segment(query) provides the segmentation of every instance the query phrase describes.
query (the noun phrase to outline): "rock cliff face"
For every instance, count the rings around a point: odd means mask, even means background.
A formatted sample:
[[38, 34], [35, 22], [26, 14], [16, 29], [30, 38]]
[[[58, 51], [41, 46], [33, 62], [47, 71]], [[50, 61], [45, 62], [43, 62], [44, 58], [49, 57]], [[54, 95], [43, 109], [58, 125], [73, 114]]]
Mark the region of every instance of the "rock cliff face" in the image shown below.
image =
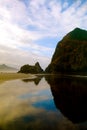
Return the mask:
[[87, 72], [87, 31], [77, 28], [75, 29], [69, 33], [58, 43], [53, 56], [51, 62], [48, 66], [45, 71], [48, 73], [80, 73]]
[[34, 66], [28, 65], [28, 64], [21, 67], [19, 73], [33, 73], [31, 74], [43, 73], [43, 70], [40, 66], [38, 61]]

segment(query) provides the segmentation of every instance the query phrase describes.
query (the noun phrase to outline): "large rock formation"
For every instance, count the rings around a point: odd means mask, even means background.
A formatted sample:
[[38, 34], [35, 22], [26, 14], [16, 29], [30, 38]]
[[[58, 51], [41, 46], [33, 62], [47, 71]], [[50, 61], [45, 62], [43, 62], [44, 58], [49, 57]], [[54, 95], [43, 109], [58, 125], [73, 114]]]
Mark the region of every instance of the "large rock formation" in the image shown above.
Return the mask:
[[56, 48], [55, 51], [54, 55], [53, 55], [51, 63], [50, 63], [46, 69], [46, 72], [49, 73], [80, 73], [87, 72], [87, 31], [77, 28], [75, 29], [69, 33], [58, 43]]
[[43, 69], [41, 67], [38, 62], [33, 66], [29, 65], [28, 64], [21, 67], [19, 73], [33, 73], [31, 74], [43, 73]]

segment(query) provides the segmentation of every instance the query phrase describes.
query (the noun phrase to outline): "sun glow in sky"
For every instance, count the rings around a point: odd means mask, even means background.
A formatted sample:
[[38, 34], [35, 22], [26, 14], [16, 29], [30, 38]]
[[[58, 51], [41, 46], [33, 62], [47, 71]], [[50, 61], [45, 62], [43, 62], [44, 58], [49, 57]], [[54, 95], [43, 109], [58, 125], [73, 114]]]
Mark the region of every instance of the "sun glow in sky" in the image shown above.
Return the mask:
[[63, 37], [65, 35], [70, 31], [77, 27], [87, 30], [87, 0], [36, 0], [0, 0], [0, 64], [5, 64], [17, 67], [19, 67], [25, 64], [28, 64], [33, 65], [36, 61], [40, 62], [41, 66], [44, 68], [46, 68], [50, 62], [56, 46], [59, 40], [61, 40]]

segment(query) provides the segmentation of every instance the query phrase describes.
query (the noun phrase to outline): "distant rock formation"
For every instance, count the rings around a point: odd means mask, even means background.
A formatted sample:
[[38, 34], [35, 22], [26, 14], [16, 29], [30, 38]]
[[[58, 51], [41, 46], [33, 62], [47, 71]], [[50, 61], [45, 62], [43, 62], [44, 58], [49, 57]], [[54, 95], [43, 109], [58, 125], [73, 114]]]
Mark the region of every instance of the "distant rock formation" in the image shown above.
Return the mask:
[[26, 74], [30, 73], [35, 74], [39, 73], [43, 73], [43, 70], [39, 64], [39, 62], [37, 62], [37, 64], [36, 62], [34, 66], [32, 66], [27, 64], [21, 67], [19, 72], [17, 73], [28, 73]]
[[87, 31], [83, 30], [79, 28], [75, 28], [74, 30], [69, 33], [58, 43], [53, 56], [51, 62], [48, 66], [45, 71], [48, 73], [83, 73], [87, 72]]
[[4, 64], [1, 64], [0, 67], [0, 72], [12, 72], [17, 71], [15, 72], [19, 71], [15, 68], [8, 66]]

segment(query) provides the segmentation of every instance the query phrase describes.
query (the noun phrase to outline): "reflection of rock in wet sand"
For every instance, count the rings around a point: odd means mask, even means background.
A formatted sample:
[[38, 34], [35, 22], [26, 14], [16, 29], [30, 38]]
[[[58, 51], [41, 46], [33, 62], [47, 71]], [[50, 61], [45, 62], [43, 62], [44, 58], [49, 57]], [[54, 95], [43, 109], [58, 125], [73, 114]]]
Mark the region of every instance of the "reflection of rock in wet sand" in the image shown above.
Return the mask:
[[50, 85], [51, 86], [51, 90], [53, 95], [55, 104], [58, 109], [60, 109], [61, 112], [73, 122], [76, 123], [82, 122], [87, 120], [87, 79], [77, 78], [56, 78], [52, 76], [53, 77], [46, 77], [46, 79]]
[[38, 85], [41, 80], [43, 76], [44, 75], [40, 75], [40, 76], [33, 78], [23, 79], [21, 80], [27, 83], [28, 82], [34, 82], [36, 86], [37, 85]]

